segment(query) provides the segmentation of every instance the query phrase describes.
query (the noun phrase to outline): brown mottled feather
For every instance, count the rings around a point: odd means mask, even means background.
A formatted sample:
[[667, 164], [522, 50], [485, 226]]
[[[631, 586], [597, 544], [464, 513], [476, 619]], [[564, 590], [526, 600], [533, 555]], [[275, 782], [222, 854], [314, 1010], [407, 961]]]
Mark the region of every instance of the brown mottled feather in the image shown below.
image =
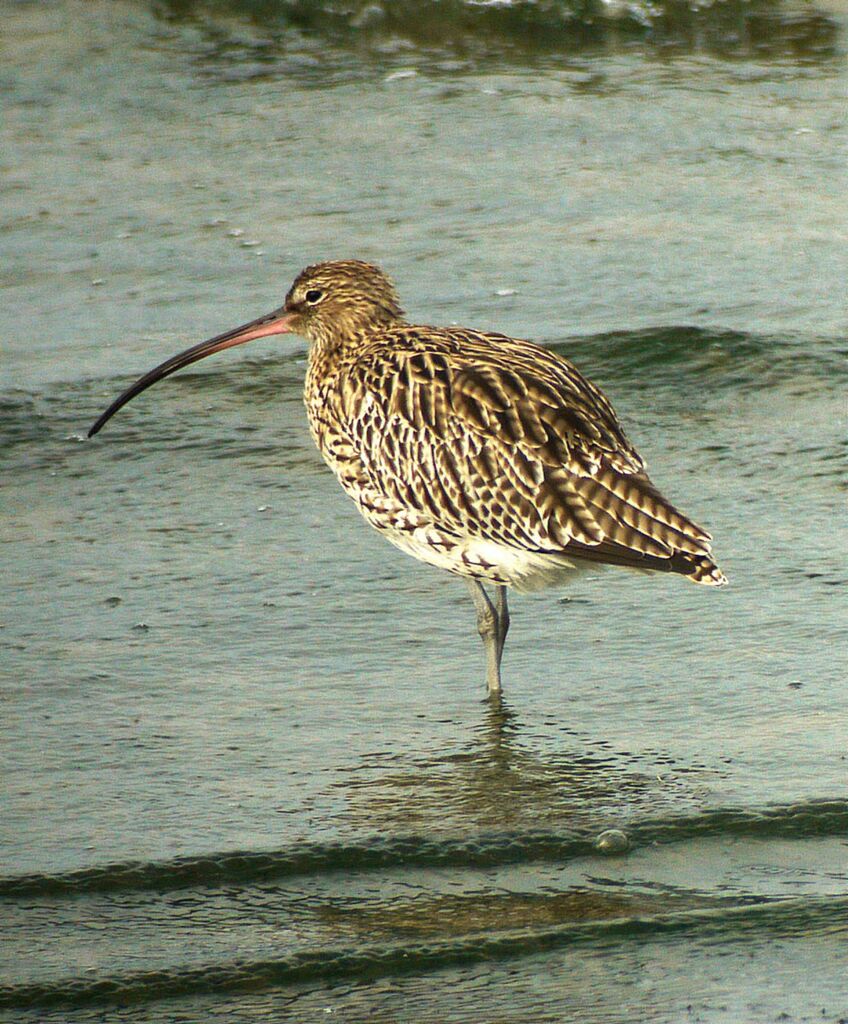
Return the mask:
[[[489, 542], [560, 566], [583, 561], [681, 573], [698, 583], [721, 584], [726, 579], [710, 557], [710, 535], [674, 508], [646, 477], [643, 461], [627, 439], [607, 398], [568, 361], [528, 341], [468, 329], [413, 326], [404, 321], [392, 285], [377, 268], [347, 260], [307, 268], [291, 288], [286, 307], [303, 311], [306, 333], [313, 339], [305, 396], [312, 431], [321, 452], [369, 521], [393, 540], [427, 561], [426, 543], [440, 554], [454, 548], [453, 562], [433, 561], [455, 572], [505, 583], [522, 583], [486, 555], [469, 556], [465, 550], [474, 541]], [[305, 309], [304, 294], [320, 287], [327, 297], [314, 311]]]

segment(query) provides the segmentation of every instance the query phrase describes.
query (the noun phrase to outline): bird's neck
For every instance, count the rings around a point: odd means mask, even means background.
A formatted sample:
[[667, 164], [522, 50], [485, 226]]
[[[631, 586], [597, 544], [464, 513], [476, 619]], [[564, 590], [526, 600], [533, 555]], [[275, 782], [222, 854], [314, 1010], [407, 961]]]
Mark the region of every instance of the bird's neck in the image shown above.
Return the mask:
[[379, 319], [372, 317], [359, 323], [353, 320], [330, 326], [321, 325], [310, 333], [310, 364], [327, 366], [353, 358], [386, 330], [407, 323], [401, 316], [387, 316]]
[[356, 360], [357, 356], [367, 343], [367, 336], [359, 332], [345, 332], [317, 336], [310, 339], [306, 385], [306, 392], [315, 395], [324, 392], [326, 388], [333, 389], [333, 382], [344, 370], [345, 366]]

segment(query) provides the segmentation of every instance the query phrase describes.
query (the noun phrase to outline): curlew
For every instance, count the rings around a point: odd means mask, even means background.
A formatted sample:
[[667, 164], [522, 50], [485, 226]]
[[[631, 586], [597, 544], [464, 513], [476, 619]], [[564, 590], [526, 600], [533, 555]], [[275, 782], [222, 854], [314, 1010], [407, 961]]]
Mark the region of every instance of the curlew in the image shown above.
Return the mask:
[[310, 341], [304, 397], [311, 433], [319, 451], [365, 519], [396, 546], [420, 560], [463, 578], [470, 589], [486, 654], [488, 694], [501, 692], [501, 659], [509, 625], [507, 587], [522, 591], [562, 583], [577, 570], [593, 563], [680, 574], [697, 583], [716, 586], [727, 582], [711, 555], [711, 535], [677, 510], [654, 486], [604, 394], [565, 359], [533, 343], [492, 332], [413, 325], [405, 319], [393, 284], [378, 267], [357, 260], [338, 260], [309, 266], [296, 277], [280, 309], [201, 343], [161, 363], [122, 393], [91, 427], [94, 436], [119, 408], [157, 381], [206, 356], [265, 336], [295, 333]]

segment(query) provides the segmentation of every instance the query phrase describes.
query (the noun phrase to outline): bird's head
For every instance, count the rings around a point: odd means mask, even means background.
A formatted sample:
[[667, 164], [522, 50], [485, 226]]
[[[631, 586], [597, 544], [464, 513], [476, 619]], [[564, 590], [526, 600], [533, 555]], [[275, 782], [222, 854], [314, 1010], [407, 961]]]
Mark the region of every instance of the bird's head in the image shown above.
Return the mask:
[[380, 268], [362, 261], [345, 260], [326, 262], [307, 267], [297, 277], [287, 295], [283, 309], [289, 320], [290, 330], [306, 337], [312, 342], [330, 344], [399, 321], [403, 315], [394, 286]]
[[340, 260], [320, 263], [308, 267], [299, 274], [290, 288], [283, 306], [271, 313], [200, 343], [167, 360], [144, 375], [120, 395], [97, 420], [88, 433], [92, 437], [123, 405], [155, 383], [184, 367], [214, 353], [262, 337], [292, 333], [304, 336], [315, 345], [331, 346], [366, 335], [369, 330], [400, 321], [403, 315], [394, 287], [388, 277], [377, 266], [357, 260]]

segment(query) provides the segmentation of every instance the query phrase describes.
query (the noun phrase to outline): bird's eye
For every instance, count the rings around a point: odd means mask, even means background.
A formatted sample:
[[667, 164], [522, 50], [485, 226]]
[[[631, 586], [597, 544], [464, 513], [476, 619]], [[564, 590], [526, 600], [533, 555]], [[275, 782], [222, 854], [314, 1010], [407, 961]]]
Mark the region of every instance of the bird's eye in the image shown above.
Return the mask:
[[306, 292], [304, 297], [306, 302], [310, 304], [317, 304], [324, 296], [324, 292], [319, 289], [311, 289]]

